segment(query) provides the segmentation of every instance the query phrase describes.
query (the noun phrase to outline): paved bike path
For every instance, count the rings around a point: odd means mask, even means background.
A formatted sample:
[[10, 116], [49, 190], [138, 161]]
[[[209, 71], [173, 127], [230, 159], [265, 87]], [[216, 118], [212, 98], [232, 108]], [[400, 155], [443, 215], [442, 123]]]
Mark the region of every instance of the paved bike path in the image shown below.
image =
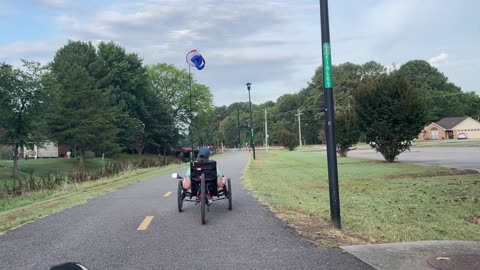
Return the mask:
[[[169, 177], [169, 174], [156, 177], [91, 200], [86, 203], [49, 216], [11, 231], [0, 237], [0, 269], [47, 269], [53, 265], [69, 261], [79, 262], [91, 269], [281, 269], [373, 269], [351, 255], [339, 249], [321, 248], [302, 238], [282, 221], [276, 219], [270, 211], [255, 200], [242, 186], [240, 179], [249, 157], [247, 153], [239, 152], [221, 158], [217, 160], [222, 171], [225, 175], [232, 178], [233, 192], [233, 211], [227, 210], [227, 200], [215, 202], [207, 213], [207, 225], [201, 225], [199, 206], [186, 202], [182, 214], [177, 211], [176, 202], [177, 182]], [[144, 230], [137, 230], [147, 216], [154, 217]], [[173, 192], [168, 197], [163, 196], [169, 192]], [[184, 174], [183, 168], [179, 173]]]

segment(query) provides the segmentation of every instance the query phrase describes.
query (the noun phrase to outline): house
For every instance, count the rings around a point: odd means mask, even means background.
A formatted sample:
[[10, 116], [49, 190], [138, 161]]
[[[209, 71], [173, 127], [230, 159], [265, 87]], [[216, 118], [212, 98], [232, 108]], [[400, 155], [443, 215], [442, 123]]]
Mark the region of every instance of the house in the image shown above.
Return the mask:
[[40, 147], [36, 145], [34, 145], [33, 149], [28, 149], [27, 147], [23, 147], [20, 151], [20, 156], [24, 158], [36, 158], [55, 157], [59, 157], [59, 150], [58, 145], [53, 142], [49, 141], [46, 141], [42, 147]]
[[467, 116], [462, 117], [448, 117], [432, 123], [424, 128], [417, 138], [420, 140], [435, 140], [454, 139], [458, 139], [458, 135], [461, 133], [465, 134], [467, 138], [472, 139], [480, 139], [480, 122], [477, 121]]

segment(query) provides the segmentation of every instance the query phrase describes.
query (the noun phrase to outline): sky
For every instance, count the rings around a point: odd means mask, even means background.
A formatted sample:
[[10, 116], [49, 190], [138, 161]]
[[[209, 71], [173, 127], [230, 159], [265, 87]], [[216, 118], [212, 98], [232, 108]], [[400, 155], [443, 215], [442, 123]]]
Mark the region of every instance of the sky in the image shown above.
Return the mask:
[[[274, 101], [283, 94], [297, 92], [307, 86], [317, 67], [321, 65], [321, 47], [319, 2], [306, 0], [125, 0], [121, 1], [67, 0], [0, 0], [0, 60], [20, 67], [21, 59], [34, 60], [46, 63], [52, 60], [56, 51], [67, 43], [69, 39], [94, 42], [114, 41], [129, 52], [135, 52], [143, 59], [145, 64], [170, 63], [181, 69], [188, 68], [184, 57], [189, 50], [198, 49], [206, 60], [205, 70], [192, 70], [198, 82], [209, 86], [214, 96], [214, 104], [218, 106], [249, 100], [245, 83], [252, 82], [251, 98], [253, 103], [261, 103], [270, 100]], [[480, 19], [478, 15], [480, 0], [362, 0], [330, 0], [329, 5], [330, 27], [333, 65], [349, 62], [360, 64], [373, 60], [389, 67], [398, 67], [410, 60], [419, 59], [429, 61], [464, 91], [474, 91], [480, 94]]]

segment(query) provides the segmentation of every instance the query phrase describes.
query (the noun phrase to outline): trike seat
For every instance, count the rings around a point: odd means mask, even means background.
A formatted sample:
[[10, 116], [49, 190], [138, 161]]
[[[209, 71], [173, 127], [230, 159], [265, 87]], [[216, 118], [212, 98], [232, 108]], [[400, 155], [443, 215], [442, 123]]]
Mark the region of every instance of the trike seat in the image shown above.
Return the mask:
[[203, 162], [194, 161], [190, 163], [190, 167], [191, 179], [194, 181], [200, 181], [201, 179], [201, 175], [204, 174], [205, 176], [205, 181], [207, 182], [212, 181], [217, 179], [217, 165], [216, 161], [212, 160], [211, 161]]
[[205, 175], [205, 181], [207, 184], [207, 189], [211, 195], [218, 195], [217, 176], [217, 165], [216, 161], [213, 160], [205, 162], [194, 161], [190, 163], [190, 171], [192, 183], [191, 184], [191, 194], [195, 194], [199, 191], [202, 173]]

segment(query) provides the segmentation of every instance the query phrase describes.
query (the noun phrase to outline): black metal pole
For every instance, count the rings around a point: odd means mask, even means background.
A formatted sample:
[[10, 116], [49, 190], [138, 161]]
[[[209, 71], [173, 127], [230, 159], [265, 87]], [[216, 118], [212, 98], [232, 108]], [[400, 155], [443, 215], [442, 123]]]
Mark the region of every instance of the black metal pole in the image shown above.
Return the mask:
[[251, 136], [251, 145], [253, 152], [253, 157], [254, 161], [256, 159], [255, 152], [254, 135], [253, 119], [252, 114], [251, 100], [250, 93], [251, 83], [246, 83], [249, 96], [249, 100], [250, 114], [250, 118]]
[[239, 150], [241, 150], [240, 132], [240, 122], [239, 118], [240, 120], [239, 113], [239, 108], [237, 108], [237, 130], [238, 142], [237, 140]]
[[321, 32], [322, 39], [323, 69], [324, 91], [325, 115], [325, 122], [327, 146], [328, 174], [329, 182], [330, 207], [331, 217], [333, 223], [335, 227], [341, 229], [340, 200], [339, 196], [338, 173], [336, 150], [335, 123], [335, 115], [333, 91], [331, 56], [328, 9], [328, 0], [319, 0], [320, 4]]

